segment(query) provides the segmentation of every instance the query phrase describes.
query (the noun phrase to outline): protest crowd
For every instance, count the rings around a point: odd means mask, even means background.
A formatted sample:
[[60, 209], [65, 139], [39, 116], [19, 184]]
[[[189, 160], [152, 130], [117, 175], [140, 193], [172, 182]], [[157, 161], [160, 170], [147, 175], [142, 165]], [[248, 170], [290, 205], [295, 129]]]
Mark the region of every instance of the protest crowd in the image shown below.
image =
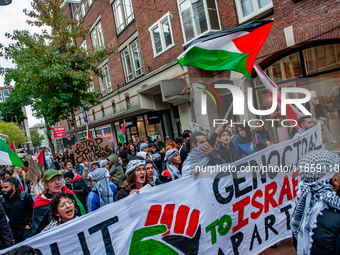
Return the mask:
[[[236, 127], [221, 125], [212, 132], [202, 130], [194, 132], [187, 130], [183, 131], [182, 136], [172, 140], [168, 137], [158, 136], [153, 142], [147, 137], [141, 137], [136, 144], [118, 143], [117, 149], [109, 156], [98, 161], [90, 162], [86, 161], [80, 164], [74, 164], [74, 156], [71, 150], [60, 152], [48, 167], [35, 182], [29, 179], [29, 172], [33, 168], [34, 160], [24, 161], [25, 168], [8, 166], [2, 166], [1, 170], [0, 203], [0, 249], [7, 248], [39, 233], [48, 231], [64, 223], [122, 199], [134, 193], [139, 193], [141, 189], [150, 188], [192, 175], [199, 175], [195, 168], [202, 166], [231, 163], [273, 145], [270, 139], [268, 131], [258, 122], [253, 130], [247, 125], [236, 125]], [[326, 168], [320, 175], [301, 175], [301, 193], [297, 199], [297, 205], [291, 220], [292, 235], [298, 254], [339, 254], [340, 247], [337, 240], [340, 236], [340, 199], [338, 195], [340, 191], [340, 175], [329, 175]], [[325, 150], [321, 150], [306, 154], [298, 163], [304, 164], [312, 162], [328, 165], [340, 163], [340, 159], [337, 154]], [[298, 119], [301, 128], [292, 139], [314, 126], [309, 116]]]

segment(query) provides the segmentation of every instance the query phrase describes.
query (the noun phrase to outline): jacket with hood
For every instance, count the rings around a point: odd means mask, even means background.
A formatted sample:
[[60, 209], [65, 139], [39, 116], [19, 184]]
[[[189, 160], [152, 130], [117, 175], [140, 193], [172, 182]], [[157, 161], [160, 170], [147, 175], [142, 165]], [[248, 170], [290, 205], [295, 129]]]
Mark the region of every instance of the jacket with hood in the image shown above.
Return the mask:
[[234, 139], [232, 142], [238, 151], [240, 158], [242, 158], [252, 154], [258, 151], [258, 149], [254, 146], [253, 145], [254, 149], [250, 148], [254, 140], [255, 142], [255, 135], [256, 137], [258, 142], [262, 140], [261, 136], [259, 134], [253, 133], [250, 130], [249, 124], [245, 123], [245, 126], [241, 124], [236, 125], [236, 131], [238, 127], [240, 127], [247, 132], [247, 137], [244, 138], [242, 137], [238, 134]]
[[[52, 199], [52, 194], [48, 193], [46, 194], [42, 193], [37, 196], [33, 206], [32, 226], [32, 230], [34, 235], [39, 233], [49, 224], [50, 220], [50, 202]], [[66, 186], [62, 186], [61, 190], [67, 193], [71, 193], [74, 197], [76, 202], [77, 214], [79, 216], [84, 215], [86, 212], [82, 204], [74, 193], [73, 191], [69, 190]]]
[[108, 159], [111, 163], [111, 167], [109, 171], [110, 175], [111, 175], [111, 179], [114, 184], [118, 186], [121, 183], [124, 176], [124, 172], [122, 167], [118, 161], [118, 156], [115, 154], [111, 154], [108, 158]]
[[222, 159], [226, 161], [226, 163], [230, 163], [235, 161], [239, 159], [240, 159], [240, 157], [238, 151], [232, 142], [230, 142], [229, 145], [229, 150], [220, 143], [215, 149], [218, 154], [219, 154]]
[[7, 221], [5, 212], [1, 204], [0, 205], [0, 250], [3, 249], [10, 247], [12, 244], [13, 246], [13, 238], [8, 224]]
[[86, 184], [85, 183], [84, 179], [79, 175], [78, 174], [73, 178], [72, 183], [65, 185], [76, 194], [82, 204], [83, 204], [84, 208], [86, 208], [86, 199], [89, 192], [89, 191]]

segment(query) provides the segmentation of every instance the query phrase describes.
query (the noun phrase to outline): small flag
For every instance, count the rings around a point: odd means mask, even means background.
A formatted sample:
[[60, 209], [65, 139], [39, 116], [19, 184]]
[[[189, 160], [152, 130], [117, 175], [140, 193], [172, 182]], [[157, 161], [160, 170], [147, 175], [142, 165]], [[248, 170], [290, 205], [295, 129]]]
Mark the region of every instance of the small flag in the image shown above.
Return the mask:
[[254, 138], [251, 144], [250, 143], [249, 151], [253, 151], [256, 147], [256, 146], [258, 143], [257, 135], [255, 134]]
[[250, 78], [253, 64], [262, 46], [265, 42], [268, 36], [274, 20], [257, 20], [234, 28], [223, 30], [201, 36], [187, 45], [184, 49], [184, 51], [177, 59], [181, 66], [191, 66], [211, 71], [228, 70], [236, 71], [242, 73], [245, 77]]
[[47, 166], [44, 154], [44, 149], [42, 149], [40, 153], [39, 153], [37, 157], [38, 161], [38, 165], [41, 172], [41, 173], [45, 171], [45, 169], [46, 171], [48, 167]]
[[85, 111], [84, 112], [84, 108], [82, 111], [83, 115], [83, 119], [86, 124], [87, 122], [87, 115]]
[[118, 136], [120, 140], [120, 141], [123, 145], [125, 142], [125, 136], [126, 132], [125, 127], [125, 120], [124, 118], [123, 122], [120, 132]]
[[[272, 94], [273, 88], [277, 88], [278, 94], [278, 105], [281, 110], [281, 94], [280, 87], [271, 80], [267, 75], [260, 67], [257, 63], [254, 63], [254, 68], [260, 79], [265, 87], [268, 91], [271, 96], [272, 96]], [[296, 123], [290, 123], [293, 125], [297, 124], [295, 127], [296, 129], [300, 129], [300, 126], [298, 125], [298, 119], [304, 115], [298, 111], [295, 107], [287, 103], [286, 108], [286, 113], [287, 119], [292, 119], [296, 121]]]
[[9, 165], [16, 166], [24, 168], [25, 167], [22, 161], [13, 150], [10, 146], [8, 146], [4, 140], [0, 139], [0, 165]]
[[89, 130], [88, 125], [86, 125], [87, 131], [87, 139], [91, 139], [90, 131]]
[[14, 142], [13, 140], [10, 146], [10, 147], [16, 154], [15, 144], [14, 146]]

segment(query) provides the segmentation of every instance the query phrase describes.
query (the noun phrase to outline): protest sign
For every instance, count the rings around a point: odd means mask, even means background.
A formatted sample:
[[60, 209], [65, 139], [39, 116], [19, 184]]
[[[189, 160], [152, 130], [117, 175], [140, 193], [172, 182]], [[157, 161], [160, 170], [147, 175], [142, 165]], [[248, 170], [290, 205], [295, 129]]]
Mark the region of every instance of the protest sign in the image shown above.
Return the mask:
[[78, 143], [73, 146], [75, 162], [75, 164], [83, 163], [86, 161], [93, 162], [91, 161], [96, 161], [101, 159], [105, 159], [111, 154], [110, 151], [109, 146], [112, 146], [112, 142], [110, 138], [111, 137], [100, 137], [98, 138], [94, 138], [85, 140]]
[[231, 166], [251, 166], [258, 162], [263, 162], [279, 166], [283, 163], [290, 167], [289, 172], [262, 171], [257, 178], [245, 178], [241, 170], [236, 172], [210, 172], [210, 178], [199, 178], [206, 177], [209, 173], [201, 173], [197, 176], [184, 178], [168, 183], [150, 188], [141, 190], [139, 194], [135, 193], [119, 201], [103, 207], [96, 211], [63, 224], [45, 233], [42, 233], [8, 249], [0, 251], [0, 254], [23, 245], [28, 245], [36, 249], [37, 254], [127, 254], [133, 255], [156, 254], [257, 254], [280, 241], [292, 236], [290, 225], [290, 219], [294, 209], [294, 199], [297, 194], [298, 185], [297, 172], [293, 172], [294, 166], [301, 157], [308, 152], [321, 148], [321, 127], [317, 126], [305, 132], [301, 136], [276, 145], [234, 162]]
[[38, 163], [32, 158], [34, 157], [30, 157], [29, 168], [28, 175], [28, 179], [33, 182], [36, 186], [38, 184], [38, 180], [42, 179], [41, 178], [41, 173], [39, 169]]

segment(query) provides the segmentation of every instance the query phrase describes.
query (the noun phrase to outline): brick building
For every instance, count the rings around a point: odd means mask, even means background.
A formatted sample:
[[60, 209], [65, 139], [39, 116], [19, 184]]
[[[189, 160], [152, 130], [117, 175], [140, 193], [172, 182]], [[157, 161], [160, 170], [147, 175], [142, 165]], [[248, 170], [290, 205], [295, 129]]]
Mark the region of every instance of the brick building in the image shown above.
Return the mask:
[[[147, 135], [153, 138], [155, 134], [161, 134], [176, 138], [181, 131], [190, 128], [189, 122], [196, 122], [205, 129], [212, 130], [213, 119], [223, 119], [231, 101], [231, 93], [222, 89], [218, 91], [224, 103], [222, 108], [208, 99], [208, 115], [201, 115], [200, 89], [193, 94], [182, 93], [187, 83], [202, 81], [209, 84], [220, 79], [236, 85], [241, 82], [242, 75], [232, 71], [210, 72], [191, 67], [182, 69], [175, 59], [184, 51], [182, 47], [201, 35], [218, 30], [232, 28], [256, 19], [274, 19], [272, 30], [256, 61], [274, 81], [281, 86], [303, 86], [315, 91], [320, 103], [330, 115], [327, 124], [333, 136], [339, 136], [339, 123], [336, 105], [326, 107], [322, 97], [332, 90], [340, 71], [339, 17], [340, 3], [332, 1], [280, 0], [198, 0], [194, 1], [184, 0], [158, 1], [126, 0], [65, 0], [64, 10], [72, 18], [84, 20], [84, 26], [90, 26], [91, 30], [83, 41], [80, 37], [76, 43], [92, 51], [96, 47], [105, 45], [117, 47], [115, 53], [99, 64], [106, 76], [100, 77], [93, 76], [93, 89], [101, 91], [104, 95], [100, 100], [102, 104], [91, 108], [88, 114], [90, 132], [99, 136], [110, 134], [110, 125], [116, 140], [124, 117], [127, 122], [127, 138], [134, 140], [137, 136], [142, 137]], [[258, 79], [245, 81], [244, 90], [251, 85], [254, 91], [254, 108], [265, 109], [271, 104], [266, 99], [267, 91]], [[80, 131], [85, 130], [81, 112], [77, 112], [77, 126]], [[268, 128], [273, 141], [279, 141], [276, 129]], [[246, 113], [245, 118], [260, 118]], [[235, 121], [243, 116], [234, 116]], [[315, 106], [310, 106], [312, 113]], [[292, 130], [286, 129], [287, 135]]]

